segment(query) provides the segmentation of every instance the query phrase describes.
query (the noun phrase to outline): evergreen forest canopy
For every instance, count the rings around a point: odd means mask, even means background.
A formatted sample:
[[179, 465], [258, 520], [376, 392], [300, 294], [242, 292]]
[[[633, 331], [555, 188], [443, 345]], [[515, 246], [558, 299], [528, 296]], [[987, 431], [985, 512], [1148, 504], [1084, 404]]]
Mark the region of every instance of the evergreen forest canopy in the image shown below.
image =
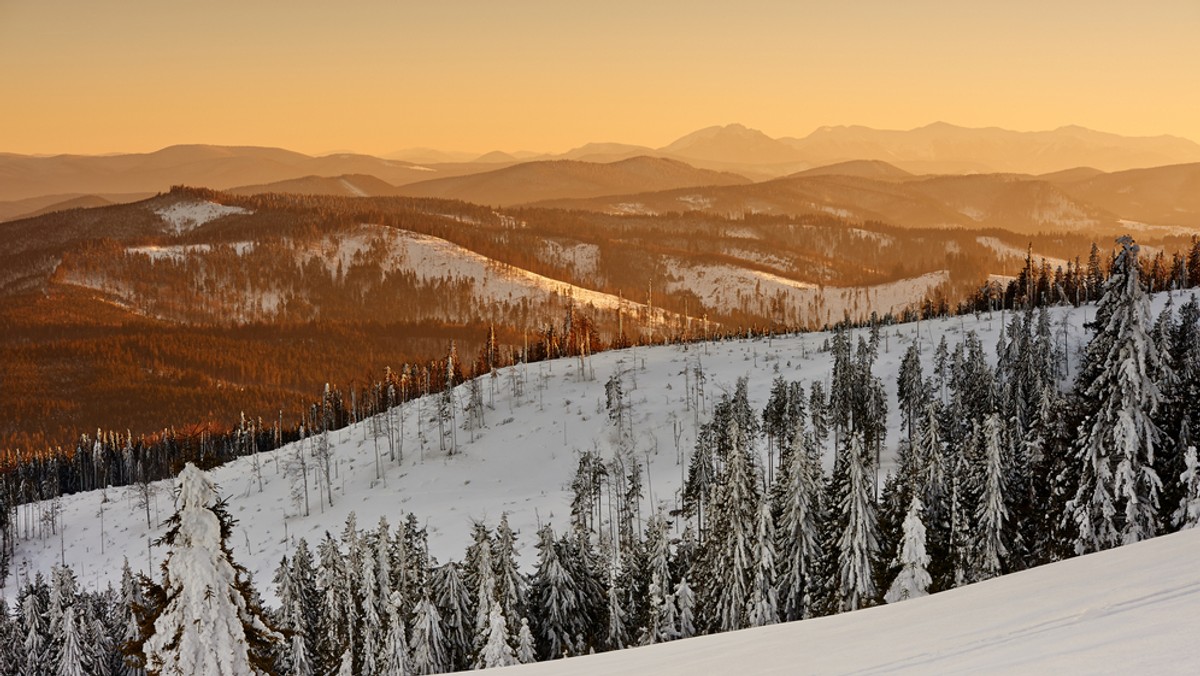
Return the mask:
[[[655, 514], [643, 522], [641, 469], [633, 456], [582, 454], [574, 477], [570, 528], [537, 532], [533, 566], [517, 560], [518, 536], [506, 522], [474, 525], [471, 544], [460, 561], [432, 560], [418, 515], [361, 529], [351, 516], [339, 538], [327, 533], [317, 544], [300, 540], [273, 580], [279, 607], [265, 610], [225, 544], [232, 524], [209, 479], [193, 466], [180, 475], [179, 510], [164, 540], [171, 548], [160, 580], [138, 579], [127, 571], [120, 590], [83, 590], [65, 567], [23, 583], [16, 608], [0, 612], [0, 643], [13, 653], [5, 665], [34, 664], [117, 673], [143, 665], [155, 670], [198, 663], [200, 640], [231, 647], [221, 658], [266, 673], [423, 673], [542, 660], [837, 613], [936, 592], [1062, 559], [1143, 540], [1200, 523], [1200, 470], [1191, 436], [1200, 386], [1200, 304], [1194, 299], [1153, 317], [1138, 247], [1124, 237], [1101, 285], [1090, 337], [1070, 388], [1059, 387], [1066, 364], [1045, 312], [1028, 293], [1002, 333], [993, 367], [978, 336], [936, 346], [931, 373], [924, 373], [916, 345], [907, 351], [896, 382], [902, 429], [896, 470], [877, 484], [888, 409], [882, 382], [873, 373], [881, 338], [878, 326], [854, 345], [843, 326], [827, 346], [834, 365], [829, 384], [776, 381], [762, 411], [749, 406], [744, 380], [714, 406], [690, 456], [681, 514]], [[627, 443], [628, 405], [618, 378], [606, 383], [606, 410], [621, 443]], [[189, 626], [188, 585], [206, 585], [222, 609]], [[832, 473], [823, 471], [821, 457], [834, 455]]]

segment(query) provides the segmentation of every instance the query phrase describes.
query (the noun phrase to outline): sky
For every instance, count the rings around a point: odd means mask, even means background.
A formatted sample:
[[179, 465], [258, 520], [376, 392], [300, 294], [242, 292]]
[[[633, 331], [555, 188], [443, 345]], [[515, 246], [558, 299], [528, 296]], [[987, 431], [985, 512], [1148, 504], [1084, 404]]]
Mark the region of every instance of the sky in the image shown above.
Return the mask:
[[953, 2], [936, 0], [821, 2], [746, 0], [735, 2], [505, 0], [344, 0], [213, 0], [188, 4], [155, 0], [0, 0], [0, 153], [71, 153], [144, 152], [179, 143], [279, 146], [311, 154], [347, 150], [381, 155], [413, 146], [479, 152], [492, 150], [558, 152], [590, 142], [615, 141], [660, 147], [700, 127], [738, 122], [776, 136], [805, 136], [819, 126], [849, 124], [904, 130], [939, 121], [1035, 131], [1073, 124], [1126, 135], [1172, 134], [1200, 141], [1200, 7], [1198, 0]]

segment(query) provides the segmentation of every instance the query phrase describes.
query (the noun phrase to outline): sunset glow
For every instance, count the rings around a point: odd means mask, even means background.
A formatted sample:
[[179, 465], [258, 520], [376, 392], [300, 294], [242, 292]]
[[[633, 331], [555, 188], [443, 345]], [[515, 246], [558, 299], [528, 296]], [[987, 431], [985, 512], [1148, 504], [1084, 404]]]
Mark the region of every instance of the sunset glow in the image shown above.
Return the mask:
[[868, 2], [833, 4], [758, 1], [745, 3], [645, 2], [563, 3], [542, 1], [427, 3], [405, 1], [168, 3], [16, 2], [0, 1], [0, 151], [23, 153], [93, 153], [147, 151], [177, 143], [271, 145], [313, 154], [342, 150], [382, 154], [413, 146], [481, 152], [498, 149], [560, 152], [593, 140], [661, 146], [696, 128], [738, 121], [774, 136], [805, 136], [820, 125], [849, 124], [905, 129], [943, 120], [964, 126], [1038, 130], [1073, 124], [1128, 135], [1172, 134], [1200, 140], [1200, 40], [1200, 3], [1190, 0], [1144, 3], [1092, 2]]

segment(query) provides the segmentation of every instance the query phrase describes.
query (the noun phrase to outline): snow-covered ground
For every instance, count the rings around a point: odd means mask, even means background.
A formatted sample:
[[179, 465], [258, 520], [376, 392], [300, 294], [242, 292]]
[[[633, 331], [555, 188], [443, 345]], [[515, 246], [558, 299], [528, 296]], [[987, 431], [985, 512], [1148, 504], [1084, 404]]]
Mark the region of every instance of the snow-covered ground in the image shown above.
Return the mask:
[[[697, 431], [720, 396], [746, 375], [751, 405], [762, 409], [775, 375], [808, 383], [829, 378], [832, 360], [821, 349], [829, 334], [815, 333], [782, 338], [631, 349], [505, 369], [483, 383], [486, 425], [477, 435], [458, 427], [456, 454], [440, 451], [432, 401], [411, 401], [393, 413], [395, 426], [403, 420], [403, 459], [389, 463], [386, 437], [378, 437], [379, 467], [369, 421], [334, 433], [334, 505], [322, 504], [310, 474], [310, 516], [302, 516], [283, 468], [288, 457], [310, 448], [312, 440], [220, 467], [212, 473], [238, 522], [231, 541], [234, 557], [252, 571], [264, 596], [273, 603], [272, 571], [300, 536], [313, 542], [327, 531], [338, 532], [353, 511], [360, 526], [370, 527], [384, 516], [394, 526], [410, 511], [428, 526], [430, 553], [440, 561], [462, 558], [474, 519], [494, 525], [505, 511], [519, 535], [523, 565], [532, 568], [534, 533], [542, 522], [564, 528], [569, 516], [569, 484], [580, 452], [594, 450], [609, 458], [617, 451], [604, 405], [606, 379], [619, 372], [632, 406], [637, 457], [648, 464], [646, 512], [655, 504], [674, 509]], [[701, 671], [870, 671], [905, 667], [918, 672], [992, 668], [1018, 672], [1060, 662], [1084, 671], [1129, 671], [1134, 659], [1156, 659], [1168, 626], [1175, 637], [1200, 619], [1200, 576], [1195, 575], [1200, 536], [1183, 535], [1050, 567], [893, 607], [629, 653], [564, 664], [569, 668], [599, 672], [699, 670], [703, 660], [719, 660]], [[171, 482], [161, 482], [151, 508], [151, 527], [129, 488], [70, 495], [61, 500], [63, 530], [53, 537], [37, 538], [37, 517], [45, 506], [21, 506], [17, 520], [21, 532], [5, 594], [15, 594], [13, 580], [64, 561], [73, 567], [85, 587], [116, 583], [123, 559], [136, 570], [156, 571], [166, 552], [148, 543], [163, 533], [160, 523], [173, 511]], [[991, 353], [1006, 317], [999, 312], [886, 327], [875, 372], [889, 390], [888, 452], [882, 459], [882, 474], [892, 469], [900, 422], [895, 403], [896, 377], [904, 351], [913, 340], [920, 340], [928, 374], [936, 344], [943, 335], [952, 346], [973, 329]], [[1070, 347], [1072, 367], [1086, 336], [1082, 327], [1095, 308], [1052, 309], [1055, 337]], [[687, 384], [701, 366], [705, 376], [702, 410], [685, 406]], [[1143, 637], [1149, 649], [1120, 656], [1115, 638]], [[525, 394], [515, 398], [509, 387], [516, 376], [525, 378]], [[608, 661], [648, 659], [644, 667]], [[1110, 575], [1112, 582], [1087, 582], [1093, 576]], [[1156, 312], [1167, 300], [1161, 293], [1155, 300]]]
[[[1023, 265], [1028, 252], [1025, 250], [1006, 243], [997, 238], [988, 236], [980, 236], [975, 239], [980, 244], [991, 249], [1003, 258], [1014, 259], [1013, 265]], [[1065, 270], [1067, 266], [1067, 260], [1040, 255], [1034, 252], [1032, 256], [1034, 264], [1040, 266], [1044, 261], [1052, 270], [1060, 267]]]
[[840, 615], [514, 668], [512, 674], [795, 674], [897, 673], [928, 674], [1000, 673], [1007, 674], [1196, 674], [1195, 637], [1200, 630], [1200, 580], [1195, 563], [1200, 557], [1200, 530], [1192, 530], [1015, 574], [926, 597]]
[[[896, 313], [921, 301], [929, 291], [948, 279], [947, 271], [938, 271], [912, 278], [867, 287], [822, 287], [812, 283], [787, 278], [767, 272], [727, 264], [695, 263], [679, 259], [669, 259], [666, 268], [671, 277], [667, 289], [693, 291], [706, 305], [730, 313], [749, 306], [765, 316], [773, 316], [783, 323], [791, 325], [822, 325], [839, 321], [847, 314], [856, 319], [866, 319], [873, 310], [883, 314], [891, 311]], [[770, 308], [784, 307], [786, 316], [781, 316]]]
[[209, 201], [195, 200], [177, 202], [169, 206], [154, 210], [156, 214], [160, 216], [169, 227], [171, 234], [181, 234], [199, 227], [215, 219], [234, 214], [247, 213], [246, 209], [239, 207], [220, 204]]

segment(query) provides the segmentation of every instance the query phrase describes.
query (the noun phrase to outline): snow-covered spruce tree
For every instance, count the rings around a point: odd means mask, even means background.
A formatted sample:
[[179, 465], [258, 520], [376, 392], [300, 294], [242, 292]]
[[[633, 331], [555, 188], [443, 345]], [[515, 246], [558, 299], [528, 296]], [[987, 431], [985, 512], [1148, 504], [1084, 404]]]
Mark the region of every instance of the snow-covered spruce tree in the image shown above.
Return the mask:
[[403, 616], [404, 597], [398, 592], [392, 592], [387, 602], [387, 628], [385, 633], [379, 662], [380, 674], [387, 676], [407, 676], [410, 672], [409, 654], [406, 637], [406, 628]]
[[985, 418], [982, 431], [985, 463], [982, 488], [975, 512], [976, 527], [973, 534], [975, 559], [973, 579], [982, 580], [998, 576], [1006, 571], [1009, 552], [1007, 537], [1009, 515], [1006, 500], [1005, 467], [999, 415], [994, 413]]
[[619, 551], [613, 551], [608, 568], [608, 580], [606, 596], [607, 602], [607, 629], [605, 639], [605, 645], [611, 650], [619, 650], [625, 648], [628, 644], [627, 631], [625, 621], [625, 611], [622, 604], [620, 579], [621, 571], [621, 563]]
[[649, 644], [670, 641], [677, 637], [677, 618], [675, 602], [671, 592], [670, 552], [667, 534], [668, 524], [661, 510], [648, 522], [646, 547], [649, 557], [648, 565], [650, 573], [649, 596], [649, 617], [642, 643]]
[[1162, 484], [1153, 467], [1162, 435], [1152, 418], [1161, 400], [1158, 382], [1163, 367], [1159, 349], [1150, 333], [1151, 323], [1149, 299], [1141, 284], [1137, 245], [1127, 236], [1117, 239], [1120, 246], [1097, 307], [1093, 338], [1087, 346], [1076, 390], [1083, 415], [1079, 430], [1077, 449], [1078, 482], [1074, 498], [1068, 503], [1065, 518], [1075, 526], [1074, 544], [1077, 555], [1151, 538], [1159, 531], [1158, 498]]
[[814, 439], [809, 435], [802, 435], [803, 445], [788, 454], [788, 464], [779, 474], [786, 483], [782, 491], [780, 525], [776, 533], [776, 550], [779, 573], [777, 583], [777, 596], [783, 620], [790, 621], [803, 619], [811, 615], [814, 575], [820, 556], [820, 529], [822, 481], [819, 451]]
[[774, 527], [769, 503], [765, 500], [760, 502], [753, 546], [753, 576], [751, 580], [746, 610], [748, 625], [752, 627], [764, 626], [778, 622], [779, 616], [775, 579], [776, 560]]
[[278, 672], [303, 676], [312, 675], [311, 658], [304, 640], [308, 629], [299, 589], [293, 577], [293, 569], [285, 555], [276, 571], [274, 578], [279, 605], [275, 613], [275, 626], [287, 638], [279, 647], [276, 662]]
[[518, 628], [515, 624], [517, 619], [526, 616], [528, 581], [519, 569], [516, 535], [509, 524], [506, 512], [501, 516], [493, 543], [492, 561], [495, 579], [495, 594], [511, 631], [515, 634], [509, 638], [514, 645]]
[[488, 621], [486, 638], [476, 662], [475, 669], [483, 669], [501, 667], [517, 664], [516, 657], [512, 647], [508, 643], [508, 631], [500, 604], [493, 600], [488, 615]]
[[846, 489], [840, 505], [842, 530], [838, 539], [838, 568], [837, 597], [840, 610], [847, 611], [870, 605], [875, 597], [876, 588], [872, 572], [877, 551], [876, 518], [874, 502], [871, 495], [871, 486], [868, 477], [868, 461], [865, 456], [861, 440], [856, 434], [850, 437], [846, 457]]
[[539, 531], [538, 562], [531, 584], [530, 605], [535, 634], [538, 639], [541, 659], [556, 659], [572, 653], [574, 635], [573, 628], [577, 625], [578, 601], [574, 580], [560, 560], [558, 543], [550, 526], [546, 525]]
[[914, 341], [907, 349], [901, 363], [897, 381], [898, 389], [897, 394], [899, 401], [902, 424], [905, 429], [910, 447], [916, 446], [916, 432], [919, 421], [929, 400], [929, 390], [924, 380], [920, 358], [921, 354], [919, 344]]
[[[1165, 345], [1174, 377], [1164, 379], [1162, 404], [1156, 421], [1167, 437], [1162, 448], [1156, 452], [1156, 472], [1164, 481], [1162, 500], [1163, 506], [1178, 505], [1184, 497], [1187, 487], [1175, 480], [1185, 471], [1185, 458], [1188, 447], [1194, 444], [1193, 438], [1200, 427], [1200, 304], [1193, 294], [1179, 309], [1177, 319], [1170, 321], [1170, 306], [1164, 311], [1169, 327], [1160, 341]], [[1164, 323], [1161, 316], [1158, 324]]]
[[82, 676], [91, 672], [92, 663], [82, 644], [81, 631], [76, 615], [76, 607], [74, 603], [65, 607], [61, 627], [61, 645], [55, 659], [54, 669], [52, 673], [56, 676]]
[[884, 597], [887, 604], [927, 595], [931, 582], [931, 578], [927, 570], [930, 560], [926, 552], [926, 531], [921, 515], [923, 507], [920, 497], [914, 494], [903, 525], [903, 537], [900, 550], [897, 554], [896, 564], [900, 570]]
[[121, 673], [123, 666], [119, 649], [120, 643], [119, 638], [122, 627], [119, 620], [118, 598], [115, 591], [110, 586], [106, 591], [92, 593], [81, 599], [78, 609], [77, 620], [79, 622], [84, 644], [91, 660], [91, 673], [95, 676], [113, 676]]
[[47, 645], [47, 655], [54, 671], [62, 664], [60, 659], [63, 649], [63, 644], [66, 633], [66, 616], [68, 608], [75, 604], [78, 593], [78, 584], [73, 571], [69, 567], [55, 566], [52, 571], [47, 612], [49, 641]]
[[1184, 489], [1178, 508], [1173, 514], [1174, 525], [1181, 530], [1193, 528], [1200, 524], [1200, 464], [1197, 460], [1197, 451], [1195, 446], [1189, 446], [1185, 454], [1185, 468], [1180, 477], [1180, 482]]
[[[389, 616], [390, 584], [385, 570], [381, 575], [378, 566], [380, 558], [377, 554], [380, 538], [373, 535], [365, 541], [364, 554], [360, 558], [361, 566], [358, 605], [360, 609], [359, 628], [357, 632], [356, 653], [358, 671], [363, 676], [369, 676], [381, 672], [383, 665], [382, 657], [387, 628], [386, 620]], [[385, 531], [383, 542], [385, 547], [387, 539]]]
[[48, 594], [40, 571], [32, 584], [27, 585], [19, 607], [24, 626], [22, 676], [32, 676], [39, 673], [48, 662], [50, 644], [47, 617]]
[[518, 645], [516, 651], [516, 658], [519, 664], [530, 664], [537, 661], [535, 643], [532, 632], [529, 626], [529, 622], [526, 618], [522, 618], [520, 628], [518, 634]]
[[320, 565], [317, 572], [317, 585], [321, 591], [318, 625], [317, 647], [313, 661], [316, 673], [329, 673], [337, 671], [345, 655], [350, 654], [349, 640], [351, 617], [347, 610], [353, 603], [344, 561], [337, 542], [331, 534], [327, 532], [318, 546]]
[[446, 651], [446, 660], [451, 670], [464, 670], [470, 668], [472, 649], [472, 617], [470, 596], [457, 563], [449, 562], [435, 570], [432, 576], [432, 586], [433, 598], [442, 621], [442, 632], [445, 639]]
[[414, 610], [411, 622], [411, 640], [412, 650], [411, 669], [414, 674], [422, 675], [442, 673], [450, 669], [446, 648], [446, 642], [442, 629], [442, 620], [438, 611], [427, 593], [417, 604]]
[[465, 569], [465, 580], [467, 588], [471, 594], [473, 618], [470, 628], [472, 639], [472, 655], [477, 654], [487, 639], [490, 628], [490, 615], [492, 602], [495, 598], [495, 575], [492, 563], [492, 540], [490, 532], [482, 522], [475, 522], [473, 526], [473, 541], [466, 552]]
[[[132, 572], [127, 559], [123, 562], [119, 600], [117, 605], [121, 624], [121, 632], [118, 636], [118, 649], [131, 642], [137, 641], [140, 636], [140, 629], [137, 615], [134, 609], [145, 605], [141, 588]], [[144, 670], [137, 664], [141, 661], [129, 655], [122, 655], [121, 668], [117, 671], [123, 676], [142, 676]]]
[[227, 542], [234, 523], [209, 476], [189, 462], [179, 476], [178, 510], [168, 521], [168, 530], [161, 540], [171, 549], [162, 566], [162, 585], [143, 579], [148, 606], [142, 621], [142, 644], [136, 648], [144, 654], [147, 670], [154, 674], [191, 674], [234, 675], [269, 673], [272, 667], [271, 649], [282, 637], [267, 624], [260, 609], [253, 604], [245, 570], [233, 560]]
[[749, 444], [741, 429], [738, 417], [730, 416], [726, 428], [726, 444], [725, 469], [714, 492], [709, 534], [702, 551], [700, 565], [702, 585], [700, 598], [706, 623], [713, 631], [729, 631], [747, 627], [746, 604], [754, 571], [754, 538], [759, 506], [763, 499], [759, 491], [760, 481]]
[[676, 586], [674, 597], [675, 604], [678, 609], [678, 616], [679, 624], [678, 637], [682, 639], [696, 636], [695, 619], [695, 596], [685, 575]]
[[296, 589], [299, 605], [297, 618], [303, 628], [304, 634], [304, 647], [310, 667], [314, 672], [316, 665], [314, 661], [318, 650], [318, 635], [321, 613], [320, 607], [321, 599], [320, 591], [316, 585], [316, 573], [312, 554], [305, 539], [299, 538], [291, 562], [291, 576]]

